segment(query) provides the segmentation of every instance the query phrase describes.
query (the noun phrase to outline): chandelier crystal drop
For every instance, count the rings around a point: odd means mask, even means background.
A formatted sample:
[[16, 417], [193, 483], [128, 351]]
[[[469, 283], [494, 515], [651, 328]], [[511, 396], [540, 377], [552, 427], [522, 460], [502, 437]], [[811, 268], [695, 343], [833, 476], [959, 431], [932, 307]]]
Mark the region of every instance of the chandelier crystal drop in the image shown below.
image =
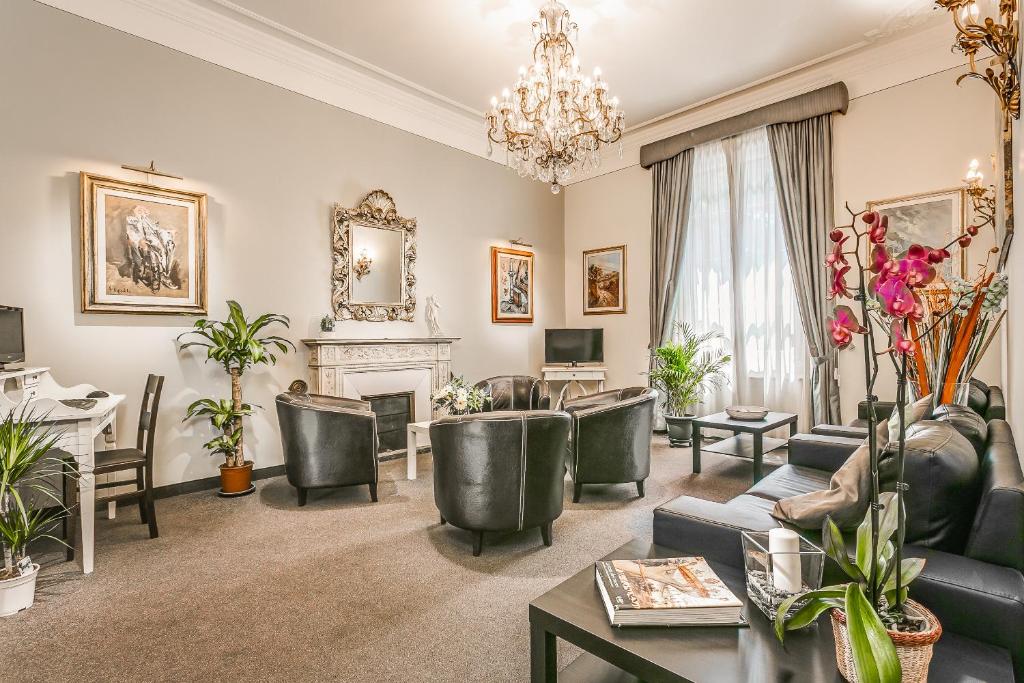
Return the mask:
[[625, 117], [616, 97], [608, 98], [608, 85], [602, 78], [600, 69], [594, 68], [593, 77], [583, 76], [573, 43], [578, 37], [578, 27], [563, 4], [553, 0], [540, 9], [540, 19], [532, 24], [534, 45], [532, 66], [521, 67], [514, 88], [503, 90], [501, 98], [493, 97], [487, 114], [489, 154], [492, 142], [505, 147], [510, 165], [522, 176], [528, 176], [549, 184], [556, 195], [563, 184], [579, 169], [595, 168], [600, 165], [601, 146], [620, 140]]

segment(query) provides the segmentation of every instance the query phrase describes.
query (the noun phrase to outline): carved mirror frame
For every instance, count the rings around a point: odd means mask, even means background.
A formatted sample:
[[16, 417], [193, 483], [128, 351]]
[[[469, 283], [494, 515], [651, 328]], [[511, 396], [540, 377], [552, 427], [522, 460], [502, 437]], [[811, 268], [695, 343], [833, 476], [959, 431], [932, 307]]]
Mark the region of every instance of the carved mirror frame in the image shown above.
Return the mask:
[[[380, 322], [387, 321], [413, 321], [416, 301], [415, 295], [416, 281], [414, 270], [416, 259], [416, 219], [403, 217], [398, 214], [395, 203], [391, 196], [383, 190], [372, 190], [353, 210], [336, 203], [332, 223], [332, 248], [333, 260], [332, 283], [332, 309], [336, 319]], [[360, 303], [351, 301], [352, 271], [351, 253], [353, 224], [401, 232], [403, 245], [401, 303]]]

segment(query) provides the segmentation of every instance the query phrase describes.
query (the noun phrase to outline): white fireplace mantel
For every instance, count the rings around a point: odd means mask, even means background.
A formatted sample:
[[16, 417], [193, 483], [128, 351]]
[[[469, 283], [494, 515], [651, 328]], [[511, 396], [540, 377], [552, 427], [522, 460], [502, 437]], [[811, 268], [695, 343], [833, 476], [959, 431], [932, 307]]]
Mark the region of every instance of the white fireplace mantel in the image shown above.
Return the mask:
[[451, 345], [460, 338], [455, 337], [360, 339], [323, 337], [301, 340], [310, 350], [310, 392], [348, 398], [360, 398], [370, 395], [408, 391], [414, 393], [415, 420], [423, 420], [433, 415], [429, 397], [451, 378]]

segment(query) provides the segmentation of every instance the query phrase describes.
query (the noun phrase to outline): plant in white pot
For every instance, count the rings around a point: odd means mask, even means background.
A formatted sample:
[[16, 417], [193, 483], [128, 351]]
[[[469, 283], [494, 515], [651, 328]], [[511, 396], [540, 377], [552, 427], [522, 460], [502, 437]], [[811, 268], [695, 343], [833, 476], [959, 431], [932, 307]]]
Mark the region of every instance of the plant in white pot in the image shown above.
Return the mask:
[[29, 545], [40, 538], [49, 538], [62, 542], [50, 534], [53, 527], [67, 512], [58, 493], [60, 487], [53, 482], [71, 474], [65, 473], [62, 460], [49, 454], [60, 435], [49, 430], [23, 406], [19, 411], [12, 411], [0, 423], [0, 544], [3, 550], [3, 565], [0, 569], [0, 616], [7, 616], [33, 605], [36, 580], [40, 564], [32, 562], [28, 552]]
[[692, 438], [692, 420], [695, 416], [690, 411], [693, 406], [699, 403], [710, 390], [723, 386], [727, 380], [726, 368], [731, 361], [731, 356], [712, 346], [714, 342], [724, 339], [720, 332], [696, 334], [690, 325], [685, 323], [676, 323], [674, 327], [673, 340], [656, 349], [653, 355], [649, 377], [651, 385], [661, 393], [664, 401], [664, 413], [671, 447], [690, 445]]
[[220, 363], [231, 378], [231, 413], [226, 421], [219, 425], [215, 422], [224, 415], [219, 405], [211, 399], [205, 399], [191, 405], [187, 417], [208, 416], [217, 428], [229, 427], [223, 435], [205, 445], [214, 452], [225, 454], [225, 462], [221, 467], [221, 493], [229, 495], [248, 492], [251, 488], [252, 461], [245, 459], [243, 444], [243, 416], [251, 414], [251, 406], [242, 402], [241, 377], [248, 368], [262, 364], [276, 364], [277, 356], [274, 351], [283, 354], [295, 349], [293, 342], [277, 335], [260, 336], [265, 328], [276, 323], [289, 327], [289, 317], [279, 314], [264, 314], [252, 320], [247, 320], [240, 305], [234, 301], [228, 301], [229, 315], [226, 321], [196, 320], [193, 330], [179, 335], [179, 339], [190, 335], [200, 337], [202, 341], [191, 341], [180, 346], [180, 351], [196, 345], [207, 349], [207, 360]]

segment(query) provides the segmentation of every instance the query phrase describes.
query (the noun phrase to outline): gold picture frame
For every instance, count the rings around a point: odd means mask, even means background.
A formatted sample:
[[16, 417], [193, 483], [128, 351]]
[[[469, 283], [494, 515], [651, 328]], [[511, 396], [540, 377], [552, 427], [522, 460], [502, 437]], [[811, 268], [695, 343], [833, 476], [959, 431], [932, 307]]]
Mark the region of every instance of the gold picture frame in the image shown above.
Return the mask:
[[627, 305], [626, 272], [627, 266], [626, 245], [618, 245], [609, 247], [583, 251], [583, 315], [625, 314]]
[[80, 176], [81, 272], [81, 309], [83, 313], [104, 313], [194, 315], [207, 315], [206, 194], [102, 176], [82, 171]]
[[491, 309], [492, 323], [532, 324], [534, 320], [534, 253], [529, 251], [498, 247], [491, 247]]
[[[889, 217], [888, 239], [897, 252], [906, 249], [910, 244], [915, 243], [934, 248], [944, 247], [962, 234], [967, 224], [967, 203], [965, 189], [961, 187], [908, 195], [882, 200], [867, 202], [867, 210], [878, 212]], [[954, 272], [955, 268], [951, 262], [940, 275], [944, 277], [951, 274], [962, 278], [966, 276], [967, 264], [966, 250], [960, 249], [959, 272]], [[867, 252], [861, 256], [867, 265]]]

